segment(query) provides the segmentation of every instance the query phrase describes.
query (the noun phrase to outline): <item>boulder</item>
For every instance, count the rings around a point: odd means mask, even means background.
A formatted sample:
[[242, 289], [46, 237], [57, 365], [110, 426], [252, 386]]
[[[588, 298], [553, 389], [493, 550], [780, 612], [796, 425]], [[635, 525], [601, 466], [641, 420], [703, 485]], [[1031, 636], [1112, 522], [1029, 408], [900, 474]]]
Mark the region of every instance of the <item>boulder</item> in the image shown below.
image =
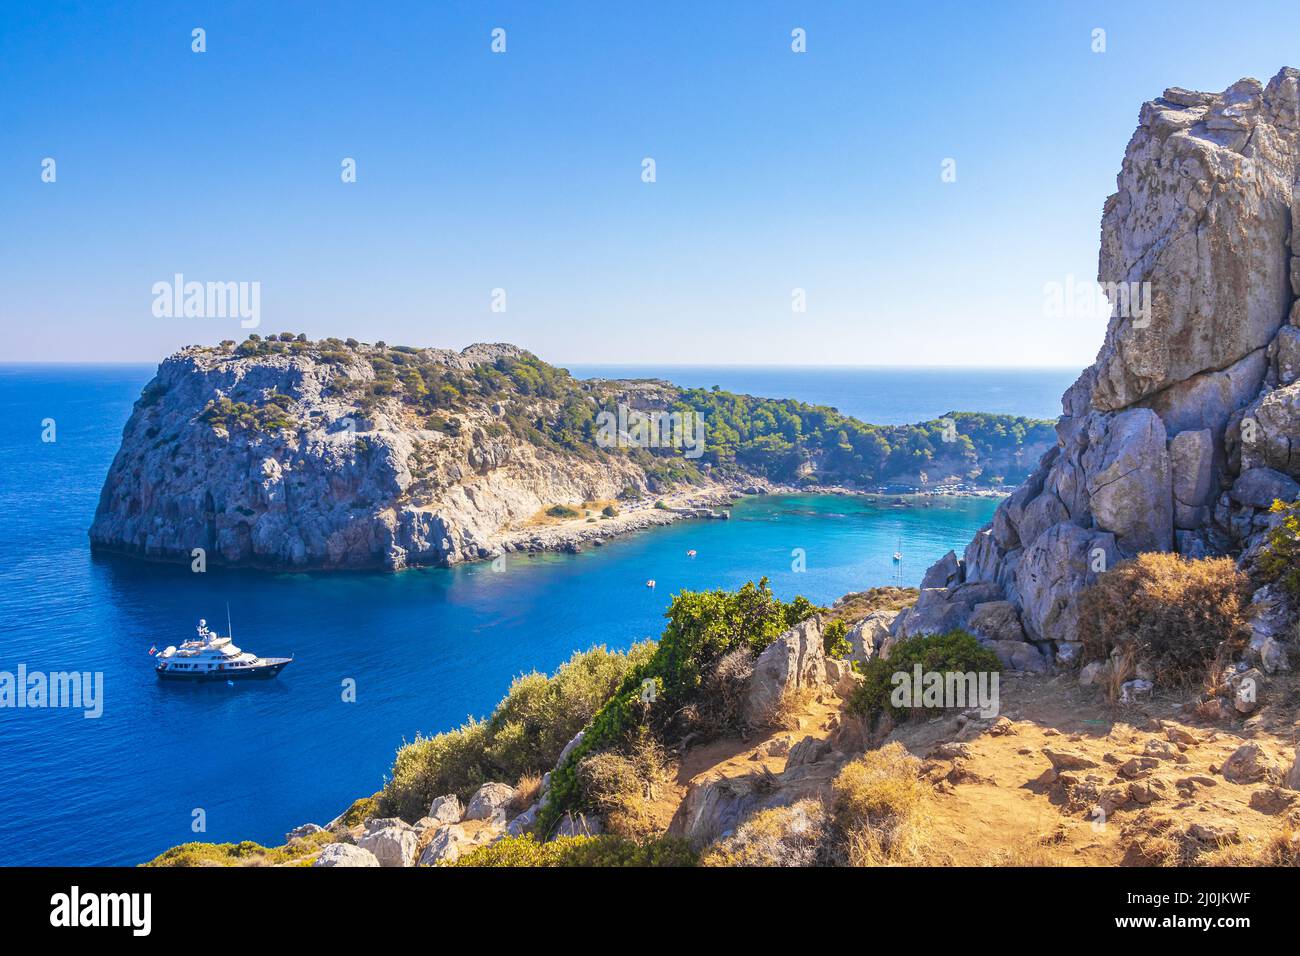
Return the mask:
[[419, 866], [433, 866], [443, 863], [455, 862], [470, 845], [465, 829], [457, 824], [448, 824], [439, 828], [420, 856]]
[[581, 742], [586, 731], [580, 730], [574, 737], [570, 739], [562, 749], [555, 765], [557, 769], [564, 765], [573, 751]]
[[1229, 497], [1237, 503], [1258, 509], [1268, 509], [1275, 499], [1290, 503], [1300, 496], [1300, 484], [1286, 475], [1268, 467], [1257, 467], [1248, 469], [1242, 472], [1229, 490]]
[[1143, 678], [1135, 678], [1121, 684], [1121, 703], [1134, 703], [1139, 700], [1149, 698], [1154, 688], [1153, 681]]
[[1097, 526], [1114, 534], [1118, 551], [1125, 557], [1132, 557], [1144, 551], [1168, 551], [1173, 545], [1173, 504], [1165, 425], [1154, 411], [1142, 407], [1121, 412], [1109, 419], [1099, 416], [1090, 421], [1089, 446], [1082, 457], [1089, 506]]
[[933, 588], [947, 588], [962, 583], [962, 570], [961, 565], [954, 551], [950, 550], [929, 568], [924, 576], [920, 587], [924, 589]]
[[507, 835], [514, 837], [520, 836], [531, 831], [543, 804], [540, 800], [510, 821], [506, 829]]
[[1213, 470], [1215, 443], [1213, 434], [1208, 428], [1181, 432], [1174, 436], [1169, 445], [1175, 528], [1194, 529], [1205, 523], [1209, 516], [1209, 508], [1213, 498]]
[[1244, 421], [1254, 423], [1250, 429], [1242, 427], [1241, 464], [1243, 469], [1266, 467], [1300, 479], [1300, 444], [1294, 440], [1300, 433], [1300, 381], [1270, 391], [1251, 406], [1246, 412]]
[[1108, 675], [1108, 663], [1101, 661], [1094, 661], [1085, 665], [1080, 669], [1079, 682], [1080, 686], [1091, 686], [1102, 683]]
[[1295, 756], [1285, 779], [1285, 784], [1289, 789], [1300, 791], [1300, 745], [1296, 750]]
[[566, 812], [560, 821], [556, 830], [555, 837], [595, 836], [603, 832], [602, 823], [598, 817], [580, 813]]
[[1041, 752], [1050, 762], [1054, 770], [1058, 771], [1089, 769], [1099, 767], [1098, 763], [1089, 757], [1073, 752], [1044, 747]]
[[1050, 663], [1036, 646], [1027, 642], [998, 640], [990, 642], [988, 646], [996, 653], [1004, 668], [1011, 671], [1038, 673], [1047, 673], [1050, 669]]
[[761, 652], [757, 659], [746, 692], [743, 715], [751, 727], [762, 727], [770, 724], [784, 694], [801, 688], [816, 689], [826, 684], [826, 661], [823, 645], [823, 628], [819, 617], [812, 617], [800, 623], [780, 636]]
[[826, 758], [815, 762], [785, 769], [781, 774], [755, 774], [745, 777], [706, 776], [691, 783], [681, 807], [670, 828], [670, 834], [685, 836], [696, 848], [730, 835], [751, 815], [765, 809], [790, 806], [807, 798], [822, 799], [842, 764], [840, 760]]
[[1257, 743], [1247, 743], [1238, 748], [1224, 763], [1220, 771], [1225, 780], [1239, 784], [1249, 784], [1280, 779], [1280, 770], [1270, 757]]
[[1002, 601], [984, 602], [974, 605], [966, 626], [974, 635], [996, 642], [1023, 642], [1027, 638], [1020, 619], [1020, 615], [1014, 603], [1002, 599]]
[[325, 828], [313, 823], [306, 823], [294, 829], [287, 833], [285, 839], [286, 843], [290, 842], [296, 839], [301, 839], [317, 833], [325, 832]]
[[315, 867], [379, 867], [380, 863], [374, 854], [368, 850], [359, 846], [345, 843], [333, 843], [325, 846], [312, 864]]
[[849, 629], [847, 637], [852, 647], [850, 661], [864, 663], [880, 655], [888, 641], [890, 627], [899, 613], [892, 611], [874, 611]]
[[507, 805], [514, 798], [515, 789], [506, 784], [497, 782], [490, 782], [482, 785], [471, 798], [463, 816], [463, 820], [486, 820], [497, 819], [504, 823]]
[[[1276, 340], [1276, 352], [1274, 360], [1275, 373], [1281, 386], [1290, 385], [1300, 380], [1300, 328], [1293, 326], [1284, 326], [1279, 332]], [[1296, 264], [1300, 262], [1300, 256], [1293, 257], [1293, 276], [1296, 270]]]
[[459, 822], [465, 813], [457, 796], [453, 794], [448, 794], [434, 799], [427, 815], [442, 824]]
[[826, 674], [826, 683], [839, 697], [847, 699], [853, 692], [866, 678], [854, 671], [851, 663], [847, 660], [838, 660], [827, 658], [825, 662]]
[[408, 867], [414, 865], [417, 852], [418, 837], [414, 828], [407, 826], [390, 826], [375, 830], [370, 830], [357, 841], [357, 846], [372, 853], [382, 867]]
[[1018, 564], [1015, 578], [1022, 605], [1022, 622], [1030, 637], [1037, 640], [1071, 641], [1078, 639], [1078, 596], [1083, 589], [1094, 582], [1098, 573], [1112, 566], [1118, 556], [1114, 534], [1087, 530], [1073, 524], [1063, 523], [1048, 530], [1028, 548]]
[[832, 745], [830, 740], [811, 736], [806, 736], [790, 748], [786, 764], [787, 768], [808, 764], [815, 763], [832, 752]]

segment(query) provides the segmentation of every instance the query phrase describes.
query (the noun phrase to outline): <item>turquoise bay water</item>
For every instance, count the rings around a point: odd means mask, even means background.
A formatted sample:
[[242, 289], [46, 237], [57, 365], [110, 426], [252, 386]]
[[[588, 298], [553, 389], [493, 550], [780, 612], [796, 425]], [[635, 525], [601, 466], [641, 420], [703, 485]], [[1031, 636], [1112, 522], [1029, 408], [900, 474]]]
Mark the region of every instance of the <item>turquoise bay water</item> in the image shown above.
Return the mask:
[[[916, 585], [927, 565], [949, 548], [960, 548], [992, 514], [992, 500], [933, 500], [930, 507], [895, 508], [887, 502], [832, 496], [767, 497], [740, 501], [730, 521], [692, 521], [633, 535], [579, 555], [509, 556], [501, 574], [484, 565], [383, 574], [268, 574], [214, 570], [200, 576], [184, 568], [89, 556], [85, 533], [131, 404], [153, 369], [140, 367], [64, 368], [0, 366], [0, 403], [10, 411], [11, 427], [0, 434], [0, 452], [7, 467], [0, 505], [0, 669], [102, 671], [105, 680], [103, 717], [94, 721], [70, 710], [0, 709], [0, 763], [8, 777], [0, 793], [0, 864], [132, 864], [188, 839], [280, 841], [285, 830], [308, 820], [324, 823], [357, 797], [377, 790], [399, 742], [488, 713], [515, 675], [534, 668], [550, 672], [576, 650], [602, 643], [616, 649], [659, 633], [669, 596], [683, 588], [735, 587], [766, 574], [779, 594], [828, 602], [846, 592], [894, 582]], [[187, 638], [199, 616], [223, 625], [228, 601], [237, 644], [262, 655], [296, 654], [296, 661], [275, 681], [239, 685], [160, 685], [146, 651]], [[57, 442], [41, 443], [41, 422], [56, 420]], [[190, 830], [195, 809], [206, 812], [206, 833]], [[342, 684], [356, 681], [356, 703], [342, 701]], [[807, 571], [793, 571], [794, 549], [804, 550]], [[890, 560], [899, 539], [906, 557], [899, 569]]]

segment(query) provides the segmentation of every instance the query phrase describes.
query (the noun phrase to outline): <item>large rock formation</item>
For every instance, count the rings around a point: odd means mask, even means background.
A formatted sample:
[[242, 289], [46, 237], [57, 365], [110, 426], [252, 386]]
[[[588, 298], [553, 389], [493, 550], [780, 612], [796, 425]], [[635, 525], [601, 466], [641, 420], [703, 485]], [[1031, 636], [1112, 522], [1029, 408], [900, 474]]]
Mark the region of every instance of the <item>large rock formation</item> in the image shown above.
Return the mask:
[[[1118, 177], [1118, 191], [1104, 202], [1098, 279], [1112, 300], [1112, 317], [1096, 361], [1064, 395], [1057, 443], [964, 551], [937, 562], [915, 607], [899, 615], [891, 629], [896, 637], [968, 625], [993, 643], [1014, 638], [1020, 630], [1049, 654], [1074, 654], [1079, 592], [1116, 561], [1144, 552], [1176, 550], [1188, 556], [1252, 554], [1272, 520], [1265, 511], [1275, 497], [1295, 498], [1300, 468], [1300, 254], [1300, 96], [1300, 71], [1287, 68], [1266, 85], [1245, 78], [1218, 95], [1173, 88], [1144, 105]], [[977, 616], [978, 601], [1005, 601], [1020, 614], [1009, 620], [1005, 607]]]
[[[103, 489], [89, 536], [94, 547], [155, 558], [190, 561], [195, 548], [203, 549], [207, 562], [297, 568], [398, 568], [419, 564], [442, 565], [488, 557], [501, 547], [504, 533], [552, 505], [613, 498], [647, 489], [647, 474], [624, 455], [576, 456], [518, 435], [506, 427], [507, 417], [550, 414], [543, 399], [516, 394], [501, 400], [466, 401], [441, 419], [429, 418], [396, 401], [359, 402], [395, 351], [366, 345], [331, 352], [314, 342], [275, 354], [242, 354], [240, 349], [189, 347], [164, 361], [136, 406]], [[460, 352], [423, 349], [413, 359], [465, 380], [504, 358], [532, 357], [513, 346], [477, 345]]]

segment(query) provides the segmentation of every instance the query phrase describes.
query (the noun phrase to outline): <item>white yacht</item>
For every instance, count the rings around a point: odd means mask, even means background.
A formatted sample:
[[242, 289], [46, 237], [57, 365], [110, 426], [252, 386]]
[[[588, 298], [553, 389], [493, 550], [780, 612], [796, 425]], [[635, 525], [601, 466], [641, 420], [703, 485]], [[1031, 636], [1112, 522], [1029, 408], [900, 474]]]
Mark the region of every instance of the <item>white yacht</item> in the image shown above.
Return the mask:
[[232, 636], [223, 637], [208, 628], [205, 620], [199, 620], [197, 639], [184, 642], [179, 646], [169, 646], [159, 653], [155, 669], [159, 678], [185, 680], [220, 680], [273, 678], [294, 658], [261, 658], [243, 651], [233, 644]]

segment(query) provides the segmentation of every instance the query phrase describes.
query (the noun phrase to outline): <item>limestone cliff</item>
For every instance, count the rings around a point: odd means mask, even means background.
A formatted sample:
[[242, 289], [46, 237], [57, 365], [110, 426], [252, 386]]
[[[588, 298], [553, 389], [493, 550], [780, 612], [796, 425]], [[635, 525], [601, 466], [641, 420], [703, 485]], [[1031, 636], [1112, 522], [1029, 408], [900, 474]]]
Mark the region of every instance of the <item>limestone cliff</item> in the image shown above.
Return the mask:
[[[555, 399], [524, 393], [507, 382], [495, 388], [491, 400], [468, 397], [468, 383], [503, 359], [532, 358], [513, 346], [473, 346], [460, 353], [434, 349], [403, 352], [351, 343], [350, 348], [293, 341], [236, 348], [189, 347], [164, 361], [137, 404], [101, 494], [90, 537], [95, 547], [158, 558], [188, 560], [197, 547], [214, 563], [304, 568], [402, 567], [418, 564], [447, 564], [490, 556], [502, 531], [554, 504], [601, 500], [647, 491], [646, 473], [625, 456], [591, 450], [586, 456], [570, 453], [535, 435], [524, 435], [532, 419], [554, 414]], [[458, 392], [443, 405], [414, 406], [385, 398], [394, 360], [439, 370], [418, 381]]]
[[[1098, 281], [1112, 294], [1112, 317], [1096, 361], [1064, 395], [1057, 443], [958, 558], [952, 553], [930, 570], [917, 606], [894, 622], [895, 634], [910, 635], [990, 618], [1008, 625], [985, 637], [1022, 646], [1027, 636], [1049, 659], [1077, 652], [1077, 595], [1103, 569], [1146, 550], [1235, 555], [1248, 566], [1271, 520], [1266, 509], [1276, 497], [1290, 502], [1300, 491], [1300, 255], [1300, 189], [1300, 71], [1287, 68], [1267, 83], [1245, 78], [1218, 95], [1173, 88], [1143, 106], [1118, 177], [1118, 191], [1104, 202]], [[1261, 592], [1256, 603], [1274, 605], [1279, 596]], [[1148, 309], [1132, 308], [1145, 295]]]

